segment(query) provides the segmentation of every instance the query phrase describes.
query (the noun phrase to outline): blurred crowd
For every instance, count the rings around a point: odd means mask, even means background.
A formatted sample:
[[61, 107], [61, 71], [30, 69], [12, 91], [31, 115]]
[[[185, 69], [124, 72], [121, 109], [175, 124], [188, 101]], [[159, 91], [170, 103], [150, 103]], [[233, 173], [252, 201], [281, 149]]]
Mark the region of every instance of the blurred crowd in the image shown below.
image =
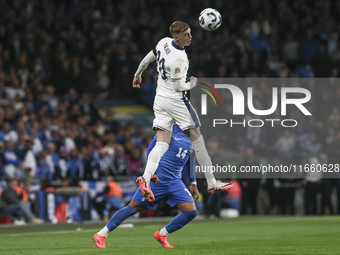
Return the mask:
[[[149, 142], [143, 133], [143, 128], [130, 125], [120, 126], [111, 109], [100, 116], [92, 99], [101, 98], [109, 100], [130, 99], [152, 106], [157, 73], [153, 65], [144, 73], [141, 91], [133, 89], [131, 85], [134, 72], [145, 54], [154, 48], [159, 39], [169, 35], [168, 27], [175, 19], [187, 22], [192, 28], [193, 44], [186, 49], [190, 62], [190, 74], [199, 77], [276, 77], [280, 78], [339, 77], [340, 60], [339, 23], [340, 2], [328, 0], [310, 1], [274, 1], [266, 0], [254, 1], [187, 1], [125, 0], [121, 1], [101, 0], [70, 0], [50, 1], [28, 0], [4, 0], [0, 5], [0, 169], [2, 178], [24, 178], [34, 181], [52, 182], [69, 178], [73, 180], [104, 180], [109, 176], [128, 179], [141, 174], [144, 170], [146, 148]], [[279, 163], [321, 161], [336, 163], [340, 156], [340, 87], [336, 85], [324, 87], [313, 85], [311, 91], [320, 96], [308, 105], [314, 116], [307, 119], [297, 116], [300, 126], [292, 131], [284, 131], [280, 128], [266, 129], [230, 129], [226, 138], [230, 149], [243, 153], [247, 159], [255, 150], [255, 155], [268, 156]], [[321, 182], [321, 176], [295, 181], [290, 185], [294, 190], [304, 186], [306, 194], [312, 193], [312, 204], [308, 212], [314, 213], [316, 195], [326, 186], [329, 197], [334, 187], [338, 187], [338, 198], [340, 191], [338, 180], [330, 180], [326, 185]], [[221, 12], [223, 19], [221, 27], [216, 32], [207, 32], [200, 28], [197, 18], [202, 9], [212, 6]], [[244, 196], [243, 208], [254, 208], [253, 197], [260, 187], [277, 187], [273, 180], [266, 183], [239, 180]], [[255, 95], [258, 106], [266, 109], [272, 97], [268, 95], [259, 93]], [[269, 196], [272, 204], [283, 201], [281, 197]]]
[[[30, 178], [30, 181], [40, 181], [45, 180], [49, 182], [69, 178], [76, 180], [105, 180], [107, 176], [124, 177], [140, 175], [143, 171], [145, 153], [147, 146], [147, 140], [143, 135], [142, 127], [134, 127], [129, 123], [122, 127], [114, 119], [114, 114], [111, 110], [107, 110], [106, 117], [101, 119], [96, 110], [88, 101], [88, 96], [84, 93], [80, 99], [74, 90], [70, 89], [72, 96], [68, 94], [63, 98], [54, 97], [53, 92], [46, 102], [35, 101], [43, 105], [37, 112], [30, 110], [35, 102], [26, 102], [20, 108], [20, 114], [10, 115], [11, 111], [15, 113], [15, 102], [10, 100], [5, 110], [0, 109], [2, 126], [0, 133], [0, 168], [2, 177], [15, 178]], [[51, 107], [50, 100], [55, 100], [56, 108]], [[25, 89], [26, 93], [31, 93], [29, 89]], [[70, 101], [71, 96], [74, 102]]]

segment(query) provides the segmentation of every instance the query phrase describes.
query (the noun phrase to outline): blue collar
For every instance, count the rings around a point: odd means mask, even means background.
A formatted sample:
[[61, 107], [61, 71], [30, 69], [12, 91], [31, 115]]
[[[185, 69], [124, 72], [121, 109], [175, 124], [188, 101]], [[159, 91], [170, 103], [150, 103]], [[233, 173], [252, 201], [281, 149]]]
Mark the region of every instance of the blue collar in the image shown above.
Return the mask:
[[177, 49], [180, 50], [184, 50], [184, 48], [179, 47], [172, 39], [172, 46]]

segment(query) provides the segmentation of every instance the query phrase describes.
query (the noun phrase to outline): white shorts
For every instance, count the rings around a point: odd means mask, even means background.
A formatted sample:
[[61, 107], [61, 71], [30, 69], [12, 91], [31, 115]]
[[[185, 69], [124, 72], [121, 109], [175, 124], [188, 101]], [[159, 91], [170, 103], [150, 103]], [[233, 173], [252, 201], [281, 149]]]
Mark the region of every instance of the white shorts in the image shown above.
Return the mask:
[[153, 108], [155, 116], [153, 123], [153, 129], [160, 129], [170, 133], [172, 132], [172, 127], [174, 122], [183, 130], [191, 129], [196, 128], [201, 126], [196, 110], [194, 108], [187, 99], [173, 98], [167, 98], [160, 96], [156, 95], [154, 102]]

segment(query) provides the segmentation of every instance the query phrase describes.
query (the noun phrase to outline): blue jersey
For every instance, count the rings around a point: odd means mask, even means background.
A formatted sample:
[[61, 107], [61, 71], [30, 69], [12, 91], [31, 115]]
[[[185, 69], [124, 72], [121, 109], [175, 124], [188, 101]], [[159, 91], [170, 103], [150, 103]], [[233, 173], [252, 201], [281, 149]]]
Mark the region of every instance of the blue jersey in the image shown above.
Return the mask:
[[[157, 169], [155, 173], [160, 180], [161, 181], [168, 181], [182, 178], [182, 172], [185, 167], [189, 173], [191, 182], [196, 181], [195, 176], [195, 157], [189, 157], [193, 151], [191, 142], [189, 138], [184, 131], [181, 130], [177, 124], [174, 124], [173, 127], [172, 135], [168, 150], [164, 154], [160, 161]], [[157, 140], [156, 135], [149, 146], [147, 150], [147, 159], [150, 152], [155, 145]]]
[[[172, 207], [184, 203], [195, 203], [190, 192], [181, 180], [183, 171], [188, 170], [191, 182], [195, 182], [195, 157], [190, 157], [193, 150], [191, 142], [188, 136], [181, 130], [177, 124], [174, 124], [171, 140], [168, 149], [160, 160], [158, 167], [155, 173], [157, 175], [161, 182], [157, 184], [151, 182], [150, 185], [152, 191], [155, 197], [155, 201], [151, 202], [144, 198], [139, 188], [135, 193], [132, 200], [148, 208], [155, 206], [160, 200], [166, 198], [168, 204]], [[156, 135], [148, 147], [147, 153], [147, 157], [156, 144]]]

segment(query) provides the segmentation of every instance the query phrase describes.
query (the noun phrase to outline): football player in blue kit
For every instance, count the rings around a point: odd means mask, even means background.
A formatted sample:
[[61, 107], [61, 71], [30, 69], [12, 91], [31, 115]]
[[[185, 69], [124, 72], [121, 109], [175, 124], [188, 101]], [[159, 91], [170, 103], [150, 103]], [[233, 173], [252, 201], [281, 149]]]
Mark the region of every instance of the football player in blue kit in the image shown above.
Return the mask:
[[[145, 207], [152, 207], [158, 203], [161, 199], [166, 198], [169, 205], [173, 207], [177, 206], [182, 211], [169, 224], [154, 234], [155, 239], [165, 248], [174, 248], [167, 242], [167, 235], [183, 227], [197, 215], [197, 211], [195, 203], [199, 198], [199, 194], [195, 177], [195, 157], [189, 157], [193, 151], [192, 144], [189, 137], [185, 133], [177, 124], [174, 124], [169, 148], [161, 159], [155, 174], [151, 177], [152, 182], [150, 183], [155, 199], [154, 201], [150, 201], [144, 197], [139, 187], [129, 204], [125, 207], [116, 212], [108, 222], [105, 227], [93, 236], [93, 240], [95, 241], [97, 248], [105, 248], [105, 241], [108, 234], [120, 225], [125, 219], [141, 210]], [[189, 171], [191, 185], [190, 192], [181, 180], [183, 168]], [[155, 145], [157, 140], [156, 135], [148, 147], [147, 153], [147, 157]], [[192, 193], [195, 197], [195, 202], [192, 195]]]

